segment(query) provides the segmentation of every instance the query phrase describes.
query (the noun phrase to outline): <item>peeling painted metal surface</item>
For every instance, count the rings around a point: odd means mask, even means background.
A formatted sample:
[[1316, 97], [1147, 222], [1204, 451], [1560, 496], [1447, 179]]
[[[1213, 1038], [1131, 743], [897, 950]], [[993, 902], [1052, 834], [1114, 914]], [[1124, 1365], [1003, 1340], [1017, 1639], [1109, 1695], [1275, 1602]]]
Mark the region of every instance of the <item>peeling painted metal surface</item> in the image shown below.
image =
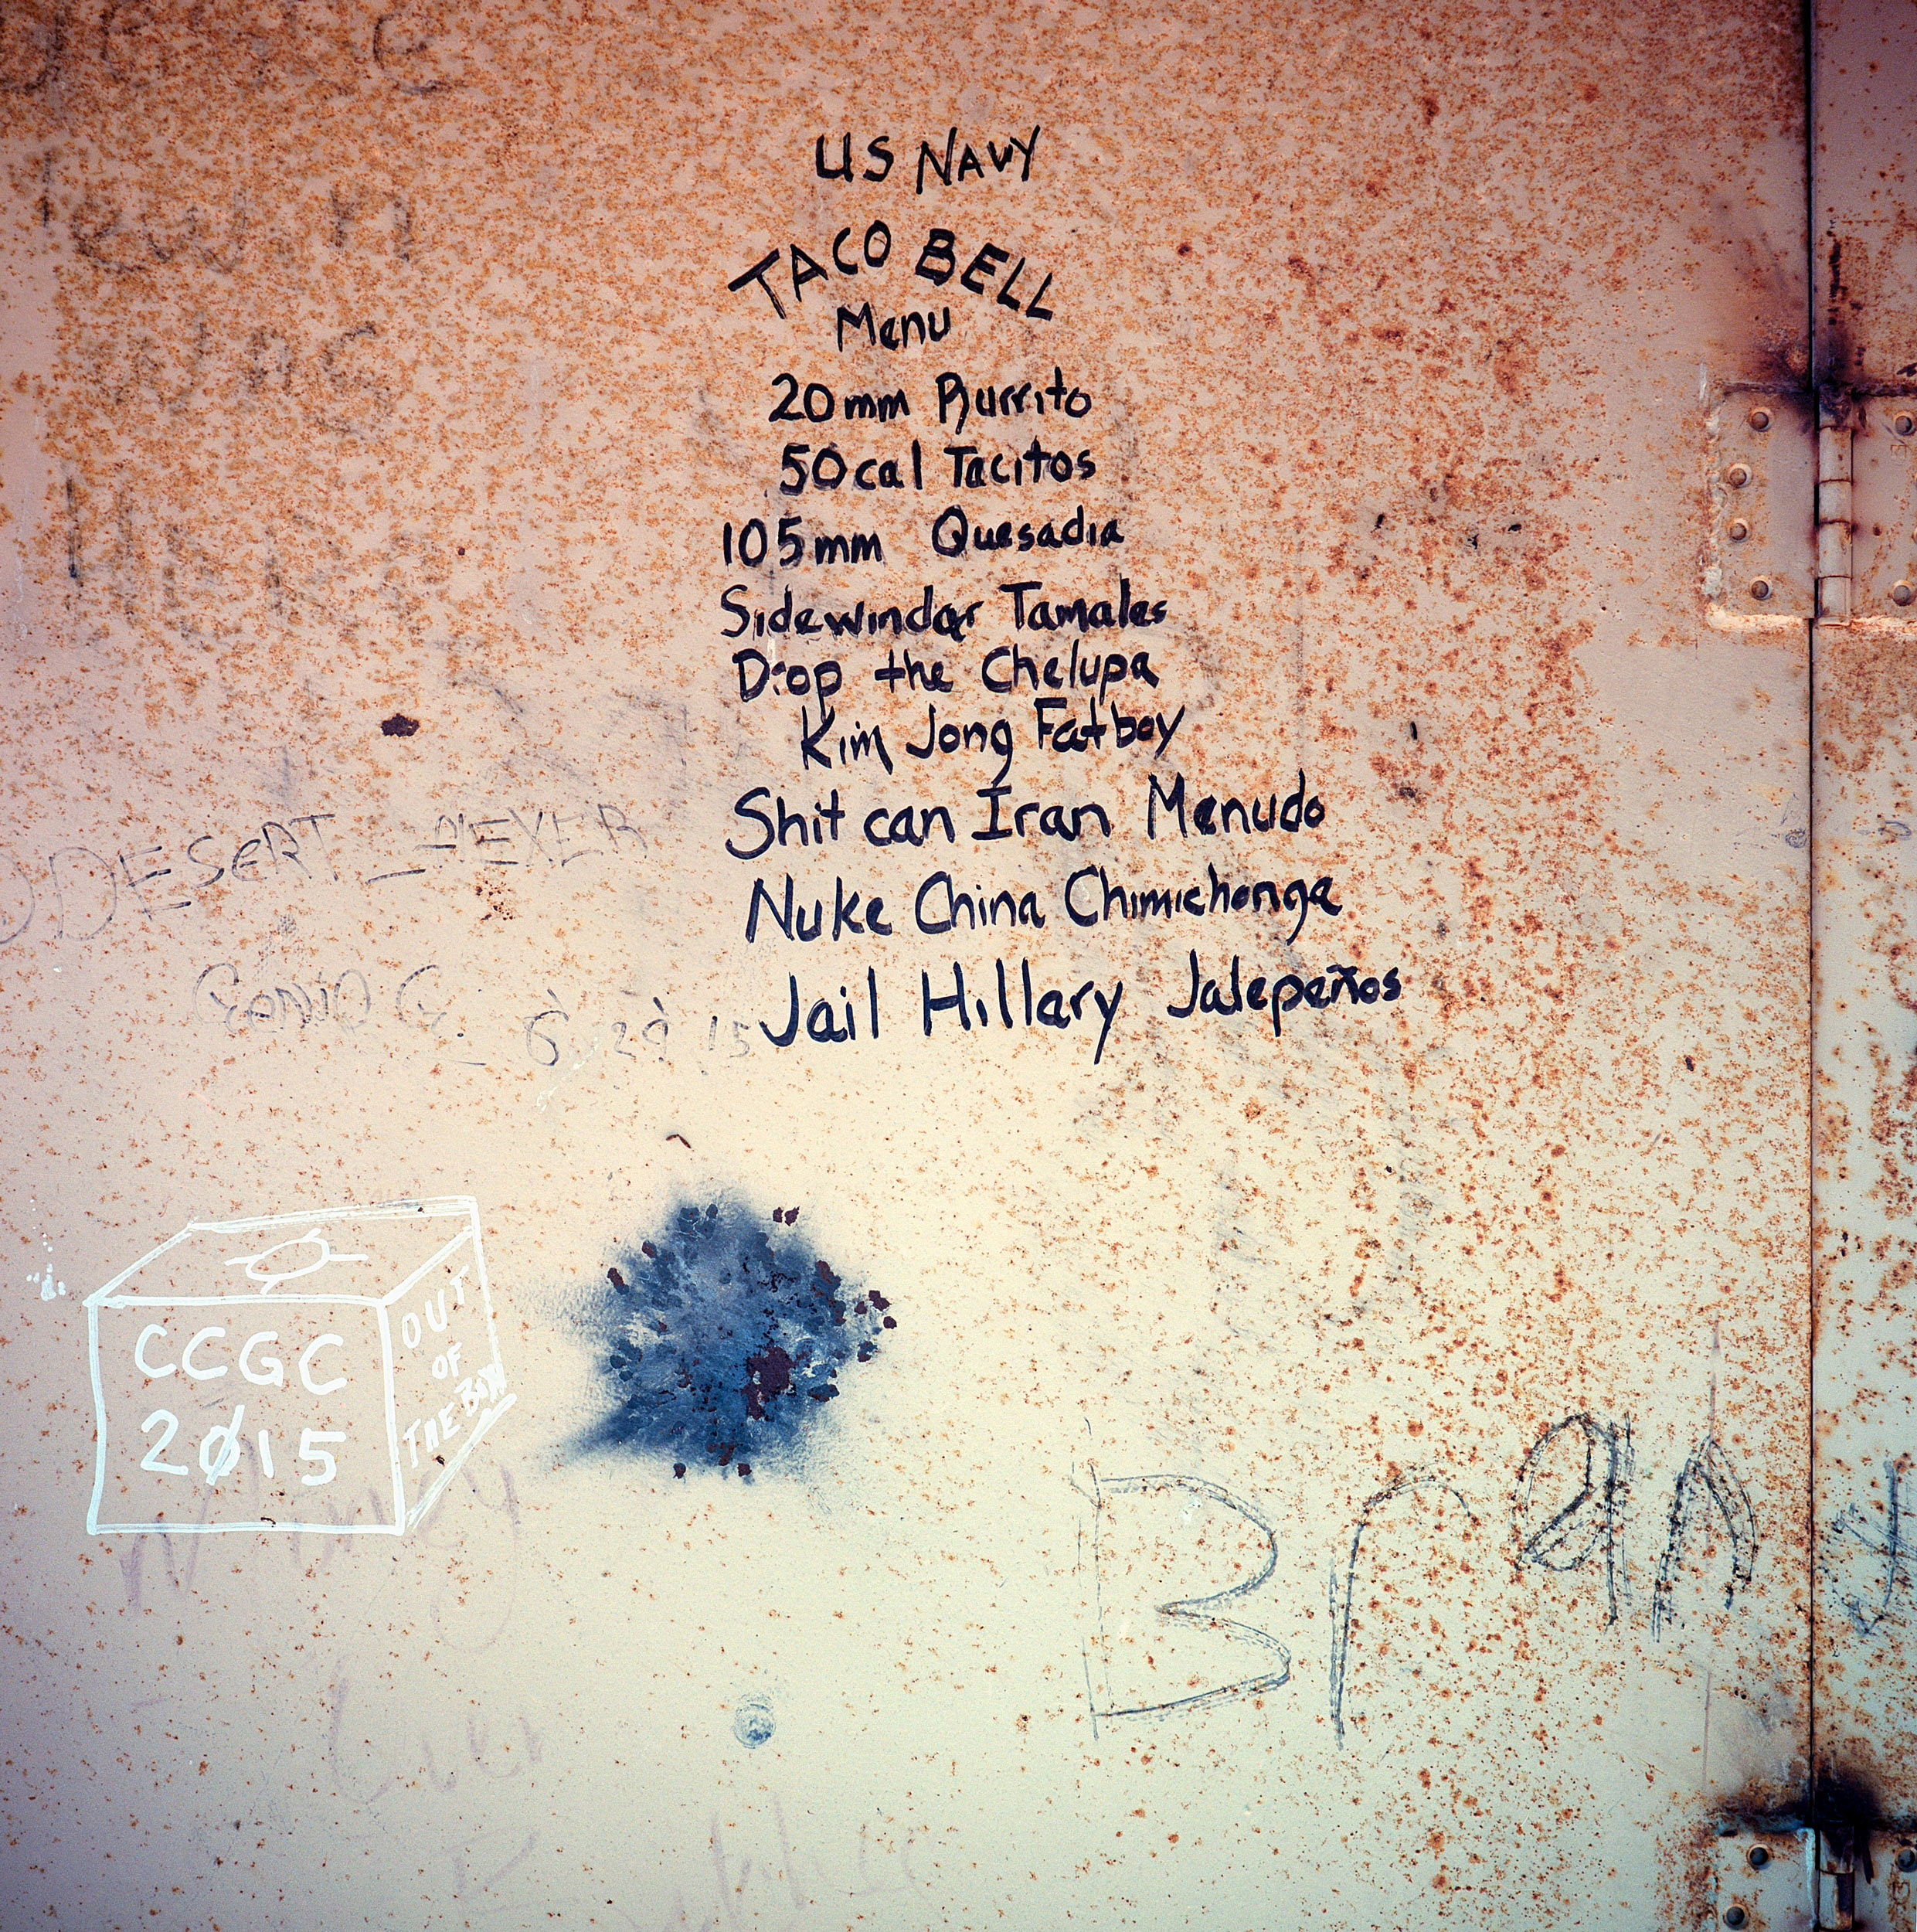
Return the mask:
[[[2, 1917], [72, 1925], [1701, 1925], [1719, 1814], [1772, 1812], [1803, 1784], [1809, 1751], [1807, 639], [1710, 622], [1712, 413], [1808, 375], [1801, 53], [1795, 9], [1658, 4], [1591, 19], [1547, 8], [149, 8], [0, 16], [7, 166], [4, 449], [8, 768], [0, 901], [7, 1295]], [[85, 1535], [94, 1443], [82, 1299], [184, 1226], [447, 1196], [476, 1201], [512, 1409], [407, 1536]], [[739, 1308], [739, 1386], [702, 1387], [676, 1324]], [[1039, 600], [1118, 607], [1126, 638], [1024, 622]], [[884, 636], [777, 624], [797, 608], [899, 610]], [[202, 1428], [181, 1495], [251, 1478]], [[878, 533], [884, 560], [821, 553], [820, 536]], [[804, 566], [777, 569], [780, 517], [798, 515]]]
[[1917, 376], [1917, 221], [1912, 208], [1906, 132], [1912, 35], [1909, 10], [1886, 0], [1821, 0], [1813, 8], [1816, 117], [1813, 179], [1816, 213], [1817, 325], [1823, 346], [1820, 376], [1868, 395], [1906, 388]]
[[1821, 631], [1818, 648], [1817, 1190], [1818, 1213], [1817, 1513], [1819, 1530], [1817, 1677], [1820, 1753], [1872, 1792], [1873, 1808], [1891, 1818], [1909, 1815], [1912, 1727], [1907, 1535], [1912, 1384], [1903, 1299], [1912, 1263], [1903, 1226], [1911, 1210], [1907, 970], [1909, 887], [1901, 855], [1913, 825], [1909, 721], [1917, 706], [1908, 666], [1896, 643], [1871, 631]]

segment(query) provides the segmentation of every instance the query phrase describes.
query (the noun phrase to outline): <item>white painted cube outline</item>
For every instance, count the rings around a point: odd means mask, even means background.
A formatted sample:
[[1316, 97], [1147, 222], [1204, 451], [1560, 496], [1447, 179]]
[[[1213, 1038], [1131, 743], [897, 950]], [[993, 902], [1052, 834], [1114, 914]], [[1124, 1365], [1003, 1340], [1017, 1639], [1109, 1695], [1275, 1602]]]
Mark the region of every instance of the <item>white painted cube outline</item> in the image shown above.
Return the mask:
[[[86, 1522], [89, 1535], [156, 1532], [177, 1535], [257, 1532], [270, 1529], [333, 1535], [404, 1535], [418, 1525], [491, 1426], [517, 1401], [515, 1393], [506, 1391], [474, 1197], [447, 1196], [221, 1221], [193, 1221], [129, 1266], [86, 1298], [89, 1327], [89, 1357], [96, 1412], [96, 1478]], [[379, 1324], [394, 1521], [387, 1524], [283, 1522], [264, 1517], [226, 1522], [101, 1522], [99, 1514], [107, 1478], [107, 1406], [101, 1377], [100, 1314], [103, 1308], [129, 1307], [233, 1307], [262, 1303], [280, 1306], [320, 1304], [375, 1310]], [[120, 1286], [178, 1245], [198, 1236], [236, 1240], [277, 1231], [294, 1241], [341, 1220], [421, 1219], [457, 1216], [460, 1229], [396, 1285], [379, 1295], [272, 1294], [197, 1295], [119, 1294]], [[475, 1283], [491, 1348], [494, 1387], [501, 1392], [468, 1423], [464, 1441], [409, 1510], [404, 1504], [389, 1308], [470, 1240]]]

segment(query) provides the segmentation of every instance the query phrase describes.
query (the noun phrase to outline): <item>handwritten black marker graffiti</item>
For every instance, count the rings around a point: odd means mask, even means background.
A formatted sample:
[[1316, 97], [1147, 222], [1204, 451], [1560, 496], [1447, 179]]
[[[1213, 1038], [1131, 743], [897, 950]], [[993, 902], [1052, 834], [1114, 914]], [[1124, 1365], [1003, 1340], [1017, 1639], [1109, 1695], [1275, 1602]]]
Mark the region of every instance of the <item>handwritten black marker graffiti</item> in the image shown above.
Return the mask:
[[1738, 1591], [1751, 1584], [1758, 1539], [1755, 1514], [1749, 1492], [1714, 1435], [1706, 1434], [1685, 1464], [1675, 1484], [1671, 1509], [1669, 1536], [1654, 1581], [1650, 1629], [1654, 1638], [1677, 1618], [1674, 1601], [1675, 1587], [1684, 1565], [1685, 1543], [1708, 1509], [1716, 1510], [1732, 1543], [1732, 1570], [1725, 1587], [1725, 1608], [1730, 1609]]
[[1343, 907], [1327, 898], [1332, 886], [1330, 877], [1320, 878], [1316, 888], [1296, 879], [1282, 891], [1275, 879], [1233, 880], [1207, 862], [1207, 883], [1190, 884], [1178, 878], [1167, 884], [1136, 886], [1121, 878], [1113, 884], [1105, 866], [1089, 864], [1069, 876], [1062, 893], [1067, 914], [1076, 926], [1090, 928], [1103, 922], [1163, 920], [1168, 923], [1178, 916], [1202, 917], [1249, 911], [1254, 919], [1267, 915], [1276, 920], [1282, 906], [1299, 913], [1293, 940], [1314, 906], [1334, 917]]
[[[969, 140], [955, 163], [953, 151], [957, 141], [957, 128], [949, 128], [942, 157], [929, 142], [921, 139], [914, 195], [923, 195], [928, 165], [943, 187], [962, 186], [967, 179], [985, 179], [984, 172]], [[995, 173], [1002, 175], [1015, 152], [1023, 158], [1018, 178], [1020, 183], [1028, 182], [1042, 126], [1035, 124], [1029, 137], [1021, 141], [1016, 135], [1008, 134], [1002, 155], [997, 143], [987, 138], [984, 144]]]
[[1204, 794], [1188, 812], [1185, 777], [1177, 773], [1168, 789], [1154, 775], [1151, 780], [1147, 802], [1147, 836], [1156, 839], [1161, 810], [1168, 827], [1174, 822], [1181, 837], [1220, 835], [1231, 832], [1235, 814], [1240, 833], [1266, 834], [1276, 830], [1290, 836], [1317, 829], [1325, 821], [1326, 808], [1315, 791], [1307, 797], [1305, 771], [1299, 770], [1297, 787], [1280, 801], [1275, 790], [1248, 803], [1231, 795], [1221, 801], [1214, 794]]
[[1158, 1617], [1208, 1627], [1229, 1638], [1256, 1643], [1274, 1655], [1275, 1668], [1225, 1685], [1164, 1702], [1093, 1709], [1094, 1718], [1115, 1719], [1156, 1714], [1174, 1709], [1195, 1709], [1275, 1690], [1290, 1681], [1290, 1655], [1286, 1646], [1265, 1631], [1219, 1614], [1219, 1606], [1259, 1591], [1275, 1573], [1278, 1551], [1275, 1530], [1260, 1513], [1215, 1483], [1191, 1477], [1162, 1474], [1100, 1480], [1095, 1476], [1093, 1554], [1095, 1588], [1099, 1593], [1100, 1634], [1103, 1637], [1102, 1579], [1099, 1568], [1100, 1536], [1106, 1495], [1162, 1489], [1183, 1489], [1221, 1504], [1254, 1526], [1266, 1539], [1266, 1561], [1253, 1578], [1205, 1596], [1173, 1600], [1155, 1606]]
[[1088, 517], [1083, 503], [1060, 524], [1055, 515], [1035, 528], [1030, 521], [1020, 522], [1015, 531], [1010, 519], [1001, 519], [994, 526], [987, 519], [973, 522], [963, 506], [953, 502], [934, 519], [930, 532], [933, 553], [944, 558], [958, 558], [970, 551], [986, 554], [1015, 549], [1022, 555], [1035, 549], [1056, 549], [1113, 547], [1123, 544], [1123, 539], [1117, 518]]
[[[1887, 1461], [1882, 1464], [1887, 1490], [1883, 1534], [1878, 1537], [1867, 1526], [1864, 1510], [1856, 1503], [1846, 1504], [1834, 1517], [1826, 1532], [1827, 1543], [1834, 1544], [1846, 1538], [1854, 1539], [1882, 1562], [1881, 1588], [1873, 1592], [1875, 1600], [1868, 1604], [1858, 1595], [1847, 1593], [1841, 1599], [1847, 1617], [1858, 1636], [1868, 1638], [1893, 1611], [1895, 1593], [1900, 1583], [1908, 1585], [1909, 1580], [1908, 1550], [1902, 1533], [1902, 1473], [1895, 1461]], [[1820, 1563], [1828, 1573], [1830, 1559], [1824, 1557]]]
[[[1029, 1030], [1034, 1025], [1062, 1031], [1086, 1019], [1083, 1007], [1089, 993], [1102, 1019], [1093, 1063], [1099, 1066], [1123, 995], [1126, 983], [1116, 980], [1109, 996], [1089, 979], [1068, 995], [1062, 985], [1040, 990], [1035, 1005], [1031, 962], [1021, 959], [1019, 969], [1024, 1026]], [[933, 995], [930, 971], [921, 971], [922, 1026], [926, 1038], [933, 1036], [934, 1015], [954, 1012], [964, 1033], [974, 1032], [973, 1012], [982, 1032], [991, 1029], [994, 1008], [974, 989], [969, 999], [962, 963], [953, 961], [953, 993]], [[998, 1023], [1008, 1030], [1016, 1027], [1019, 1009], [1011, 998], [1004, 961], [994, 961], [997, 984], [996, 1012]]]
[[[979, 247], [961, 271], [958, 263], [970, 244], [961, 244], [953, 230], [931, 226], [911, 274], [942, 289], [957, 276], [960, 287], [1028, 319], [1049, 322], [1055, 312], [1042, 304], [1054, 277], [1052, 271], [1027, 270], [1028, 257], [1020, 253], [997, 290], [989, 287], [1015, 251], [988, 240]], [[841, 247], [851, 236], [851, 226], [841, 227], [827, 250], [841, 279], [855, 278], [864, 270], [875, 272], [890, 258], [892, 237], [885, 223], [875, 221], [868, 226], [858, 260], [845, 255]], [[729, 292], [739, 295], [756, 284], [780, 320], [788, 319], [787, 308], [771, 278], [780, 264], [781, 250], [777, 247], [724, 284]], [[831, 283], [834, 273], [795, 239], [788, 243], [791, 300], [802, 309], [806, 287], [815, 282]], [[829, 285], [828, 293], [842, 311], [845, 306]], [[947, 327], [933, 337], [936, 341], [950, 332]]]
[[[809, 381], [803, 389], [803, 417], [794, 406], [801, 403], [801, 390], [797, 377], [783, 371], [771, 379], [775, 390], [784, 385], [784, 392], [766, 419], [770, 423], [807, 421], [816, 425], [829, 421], [838, 413], [848, 421], [875, 420], [884, 424], [912, 413], [908, 397], [904, 389], [848, 393], [837, 396], [828, 385]], [[756, 565], [759, 559], [746, 556], [744, 561]], [[882, 230], [882, 223], [873, 226]]]
[[[816, 1044], [848, 1043], [860, 1038], [852, 998], [842, 983], [838, 990], [845, 1023], [842, 1028], [836, 1024], [834, 1006], [829, 996], [814, 999], [807, 1012], [804, 1024], [805, 1036]], [[789, 975], [789, 1013], [784, 1029], [776, 1033], [761, 1019], [760, 1029], [775, 1048], [791, 1046], [800, 1034], [801, 998], [795, 975]], [[875, 971], [868, 968], [865, 976], [871, 1038], [876, 1039], [881, 1029]]]
[[1461, 1492], [1433, 1472], [1414, 1472], [1402, 1477], [1367, 1500], [1354, 1528], [1341, 1582], [1335, 1559], [1329, 1580], [1329, 1599], [1331, 1629], [1330, 1712], [1337, 1743], [1341, 1749], [1344, 1735], [1343, 1702], [1349, 1645], [1352, 1599], [1363, 1535], [1378, 1510], [1403, 1495], [1426, 1488], [1439, 1488], [1458, 1502], [1474, 1527], [1478, 1519]]
[[[1582, 1568], [1602, 1547], [1606, 1583], [1608, 1626], [1617, 1623], [1623, 1510], [1634, 1465], [1630, 1423], [1600, 1423], [1589, 1414], [1580, 1412], [1555, 1423], [1541, 1434], [1521, 1464], [1511, 1513], [1519, 1562], [1562, 1573]], [[1582, 1451], [1582, 1478], [1576, 1493], [1528, 1531], [1525, 1526], [1558, 1497], [1540, 1493], [1541, 1484], [1548, 1492], [1554, 1447], [1560, 1442], [1573, 1437]]]
[[1068, 382], [1056, 362], [1050, 383], [1030, 382], [998, 386], [970, 385], [963, 374], [947, 369], [937, 377], [936, 395], [940, 425], [947, 426], [949, 413], [956, 413], [955, 432], [962, 434], [972, 413], [989, 419], [1025, 414], [1028, 404], [1038, 417], [1052, 411], [1079, 420], [1089, 413], [1093, 400], [1089, 393]]
[[[798, 604], [788, 586], [780, 602], [767, 609], [748, 602], [749, 584], [729, 584], [718, 601], [729, 622], [717, 634], [728, 641], [748, 635], [828, 638], [927, 636], [963, 641], [977, 623], [983, 599], [961, 604], [935, 600], [936, 585], [926, 583], [913, 604], [869, 605], [862, 597], [849, 609], [811, 603]], [[898, 669], [892, 681], [909, 674]]]
[[837, 307], [834, 321], [837, 349], [843, 353], [848, 325], [851, 328], [855, 344], [862, 325], [868, 346], [895, 352], [912, 346], [915, 330], [919, 345], [943, 341], [952, 332], [950, 304], [943, 306], [939, 311], [909, 310], [897, 315], [875, 317], [871, 303], [866, 301], [855, 310], [840, 303]]
[[[1241, 987], [1239, 955], [1232, 954], [1225, 988], [1216, 978], [1202, 978], [1198, 954], [1195, 948], [1188, 952], [1190, 985], [1185, 1004], [1168, 1003], [1164, 1011], [1170, 1018], [1188, 1020], [1195, 1014], [1230, 1015], [1249, 1010], [1270, 1012], [1274, 1039], [1283, 1036], [1283, 1015], [1303, 1003], [1316, 1012], [1337, 1005], [1341, 992], [1348, 993], [1351, 1006], [1398, 1001], [1403, 990], [1397, 968], [1390, 968], [1381, 977], [1361, 974], [1362, 968], [1334, 963], [1323, 972], [1307, 978], [1289, 971], [1268, 981], [1262, 974], [1253, 976], [1247, 986]], [[1307, 904], [1334, 914], [1341, 909], [1312, 888]], [[1330, 880], [1320, 882], [1328, 893]]]

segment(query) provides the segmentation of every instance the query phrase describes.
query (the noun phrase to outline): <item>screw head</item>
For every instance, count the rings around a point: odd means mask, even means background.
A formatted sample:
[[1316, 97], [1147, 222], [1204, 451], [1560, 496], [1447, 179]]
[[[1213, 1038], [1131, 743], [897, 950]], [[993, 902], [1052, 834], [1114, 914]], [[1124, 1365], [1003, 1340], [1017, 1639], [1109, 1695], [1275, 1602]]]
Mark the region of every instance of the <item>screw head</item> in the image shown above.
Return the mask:
[[1727, 1909], [1722, 1915], [1723, 1922], [1728, 1927], [1741, 1928], [1748, 1924], [1748, 1914], [1742, 1906], [1733, 1905]]
[[1727, 535], [1732, 542], [1742, 542], [1749, 537], [1751, 530], [1748, 522], [1740, 518], [1732, 521], [1728, 526]]
[[1917, 415], [1909, 410], [1899, 410], [1894, 414], [1892, 420], [1892, 426], [1895, 433], [1900, 437], [1909, 437], [1917, 432]]
[[1761, 1845], [1752, 1846], [1748, 1854], [1748, 1862], [1753, 1869], [1762, 1869], [1769, 1863], [1771, 1855], [1767, 1848]]
[[1890, 594], [1892, 601], [1901, 607], [1909, 606], [1917, 595], [1917, 590], [1909, 581], [1900, 580], [1892, 586]]
[[1907, 1872], [1917, 1869], [1917, 1849], [1906, 1845], [1898, 1850], [1895, 1856], [1895, 1863], [1898, 1869]]
[[1749, 425], [1753, 430], [1760, 433], [1768, 429], [1773, 420], [1771, 411], [1768, 408], [1759, 406], [1752, 410], [1749, 417]]
[[1773, 587], [1769, 579], [1760, 577], [1752, 581], [1749, 587], [1749, 594], [1754, 600], [1761, 602], [1767, 600], [1773, 596]]
[[1751, 481], [1751, 471], [1748, 466], [1740, 463], [1732, 465], [1725, 472], [1725, 480], [1732, 487], [1740, 488], [1746, 486]]

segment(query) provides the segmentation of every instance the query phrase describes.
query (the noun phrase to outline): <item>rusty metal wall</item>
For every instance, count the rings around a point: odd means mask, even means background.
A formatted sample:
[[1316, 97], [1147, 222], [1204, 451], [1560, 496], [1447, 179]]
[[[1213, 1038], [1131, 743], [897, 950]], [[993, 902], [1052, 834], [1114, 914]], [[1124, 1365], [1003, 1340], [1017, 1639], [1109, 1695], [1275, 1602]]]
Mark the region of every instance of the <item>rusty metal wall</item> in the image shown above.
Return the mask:
[[1917, 19], [1907, 7], [1833, 0], [1817, 8], [1814, 168], [1818, 365], [1847, 426], [1854, 488], [1851, 624], [1819, 625], [1815, 646], [1816, 1159], [1815, 1516], [1817, 1540], [1814, 1681], [1817, 1760], [1834, 1804], [1869, 1821], [1907, 1821], [1917, 1812], [1917, 1714], [1909, 1631], [1912, 1356], [1907, 1301], [1914, 1250], [1910, 1236], [1911, 996], [1907, 954], [1912, 890], [1905, 850], [1912, 819], [1912, 581], [1917, 576], [1917, 489], [1910, 478], [1917, 427], [1917, 240], [1902, 104], [1917, 58]]
[[[1808, 679], [1805, 630], [1707, 594], [1725, 450], [1745, 391], [1808, 375], [1801, 44], [1794, 7], [1484, 5], [879, 7], [113, 5], [4, 12], [6, 877], [0, 883], [8, 1268], [0, 1917], [70, 1926], [1694, 1925], [1713, 1913], [1712, 1820], [1798, 1789], [1808, 1757]], [[487, 1291], [498, 1386], [408, 1320]], [[428, 1200], [469, 1251], [362, 1213]], [[797, 628], [862, 603], [898, 631]]]

